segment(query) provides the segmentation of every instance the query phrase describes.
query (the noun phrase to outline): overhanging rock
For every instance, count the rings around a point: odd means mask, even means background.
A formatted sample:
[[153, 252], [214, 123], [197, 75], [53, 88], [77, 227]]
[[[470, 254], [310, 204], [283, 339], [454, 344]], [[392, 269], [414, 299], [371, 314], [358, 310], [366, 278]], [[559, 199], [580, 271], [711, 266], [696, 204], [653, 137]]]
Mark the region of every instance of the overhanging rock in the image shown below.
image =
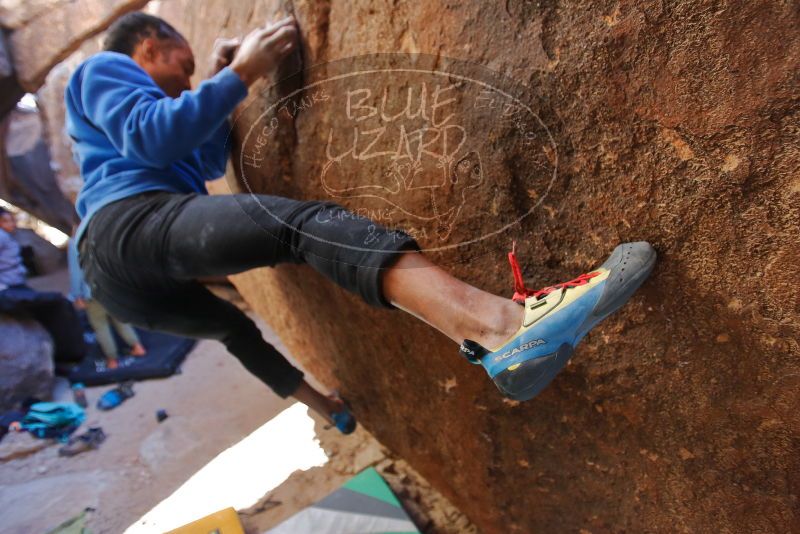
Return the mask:
[[[35, 92], [42, 84], [51, 68], [66, 58], [88, 38], [107, 28], [113, 21], [125, 12], [140, 9], [147, 4], [149, 0], [81, 0], [73, 1], [50, 2], [50, 5], [42, 6], [42, 2], [32, 2], [23, 16], [12, 16], [15, 11], [5, 10], [4, 15], [3, 26], [13, 26], [9, 38], [14, 65], [20, 86], [27, 92]], [[28, 4], [15, 7], [20, 10]]]
[[[694, 2], [630, 4], [426, 3], [388, 5], [362, 1], [331, 5], [295, 2], [305, 41], [306, 64], [377, 51], [403, 51], [469, 59], [530, 86], [526, 101], [553, 137], [553, 151], [545, 143], [529, 148], [499, 121], [463, 106], [455, 111], [482, 159], [487, 181], [443, 242], [430, 225], [423, 244], [464, 243], [524, 214], [532, 214], [494, 238], [457, 248], [437, 256], [452, 273], [486, 289], [511, 296], [505, 253], [515, 238], [530, 286], [545, 286], [589, 270], [620, 241], [650, 239], [662, 258], [651, 281], [625, 309], [589, 335], [564, 373], [539, 397], [523, 405], [504, 401], [480, 370], [460, 361], [454, 343], [400, 312], [374, 311], [307, 269], [287, 266], [236, 276], [238, 288], [310, 371], [349, 396], [366, 427], [447, 495], [487, 532], [673, 531], [676, 524], [690, 531], [771, 531], [800, 529], [792, 480], [800, 480], [800, 427], [798, 247], [800, 185], [792, 169], [798, 168], [798, 13], [785, 4], [737, 2], [724, 11], [699, 10]], [[281, 126], [284, 134], [265, 147], [266, 165], [245, 167], [246, 185], [253, 191], [339, 201], [375, 216], [392, 210], [388, 199], [333, 198], [332, 192], [372, 183], [385, 169], [379, 158], [359, 160], [327, 182], [328, 140], [346, 145], [360, 126], [329, 106], [309, 106]], [[253, 154], [254, 126], [273, 102], [256, 91], [237, 126], [237, 156]], [[395, 205], [430, 214], [431, 204], [407, 194]], [[225, 9], [221, 4], [191, 23], [208, 30]], [[388, 100], [392, 111], [404, 109], [400, 91]], [[399, 76], [393, 88], [406, 89], [409, 77]], [[381, 93], [364, 102], [378, 108]], [[542, 182], [555, 165], [555, 181]]]
[[16, 78], [13, 67], [13, 61], [4, 31], [0, 28], [0, 96], [0, 119], [2, 119], [10, 110], [14, 108], [19, 99], [23, 96], [24, 92]]
[[[587, 336], [568, 367], [542, 395], [524, 405], [503, 400], [481, 371], [461, 361], [452, 342], [402, 312], [373, 310], [305, 267], [285, 266], [237, 275], [235, 284], [311, 373], [348, 396], [367, 429], [411, 464], [487, 532], [646, 531], [798, 531], [794, 480], [800, 480], [800, 404], [798, 242], [800, 184], [798, 180], [798, 11], [788, 4], [737, 1], [720, 11], [690, 1], [599, 4], [446, 2], [378, 3], [363, 0], [335, 3], [300, 0], [284, 3], [173, 0], [152, 7], [187, 35], [199, 59], [207, 56], [215, 37], [240, 35], [271, 16], [293, 10], [300, 23], [306, 72], [297, 82], [307, 89], [275, 107], [292, 89], [256, 85], [236, 118], [233, 189], [337, 201], [386, 224], [415, 229], [421, 244], [452, 273], [480, 287], [511, 296], [504, 252], [515, 239], [529, 286], [545, 286], [590, 269], [620, 241], [647, 239], [658, 248], [661, 260], [650, 281], [629, 305]], [[422, 152], [408, 133], [421, 128], [419, 106], [439, 135], [416, 165], [401, 165]], [[375, 52], [407, 53], [393, 71]], [[437, 77], [440, 103], [455, 97], [433, 114]], [[470, 66], [495, 72], [465, 76]], [[353, 83], [328, 84], [333, 73]], [[381, 67], [362, 78], [371, 60]], [[445, 131], [454, 144], [444, 149]], [[350, 63], [335, 60], [368, 55]]]

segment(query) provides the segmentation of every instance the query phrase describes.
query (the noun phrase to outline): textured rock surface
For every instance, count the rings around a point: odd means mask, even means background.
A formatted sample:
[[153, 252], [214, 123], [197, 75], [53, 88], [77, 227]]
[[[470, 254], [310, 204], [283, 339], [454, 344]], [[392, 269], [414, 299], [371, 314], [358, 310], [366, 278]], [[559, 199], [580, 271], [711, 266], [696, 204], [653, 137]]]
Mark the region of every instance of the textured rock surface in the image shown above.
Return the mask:
[[13, 59], [7, 41], [5, 34], [0, 34], [0, 118], [4, 117], [10, 110], [14, 108], [18, 100], [23, 96], [24, 92], [20, 86], [13, 71]]
[[0, 22], [2, 26], [10, 30], [18, 29], [27, 24], [34, 22], [36, 18], [42, 16], [47, 12], [59, 8], [71, 0], [0, 0]]
[[65, 130], [65, 113], [64, 92], [70, 76], [76, 67], [87, 57], [101, 49], [102, 34], [87, 40], [65, 60], [54, 67], [47, 75], [45, 83], [37, 92], [38, 103], [48, 137], [51, 156], [51, 166], [56, 176], [58, 185], [64, 196], [74, 203], [82, 183], [79, 170], [71, 150], [71, 142]]
[[[528, 86], [516, 93], [540, 120], [532, 131], [537, 142], [526, 145], [502, 116], [468, 107], [467, 89], [452, 106], [470, 141], [464, 154], [479, 153], [482, 182], [452, 225], [417, 223], [420, 240], [425, 247], [461, 244], [433, 255], [456, 275], [486, 290], [509, 294], [510, 279], [503, 254], [515, 238], [530, 286], [543, 286], [587, 270], [622, 240], [648, 239], [658, 248], [661, 260], [650, 282], [626, 308], [589, 335], [567, 368], [540, 397], [523, 405], [503, 400], [479, 370], [460, 361], [452, 342], [403, 313], [373, 310], [304, 267], [286, 266], [238, 275], [234, 280], [252, 306], [274, 327], [294, 355], [323, 382], [347, 394], [365, 426], [384, 444], [406, 460], [486, 532], [777, 532], [799, 530], [800, 364], [800, 294], [797, 290], [800, 218], [798, 100], [799, 14], [792, 2], [503, 2], [321, 2], [296, 0], [293, 6], [302, 28], [305, 65], [373, 52], [421, 52], [446, 65], [448, 56], [470, 60]], [[408, 175], [386, 176], [385, 159], [365, 160], [327, 168], [326, 140], [348, 143], [355, 125], [329, 104], [307, 106], [279, 120], [273, 141], [260, 148], [264, 163], [260, 168], [239, 164], [230, 188], [333, 200], [332, 193], [385, 178], [408, 185]], [[174, 1], [150, 4], [188, 36], [202, 65], [215, 37], [238, 35], [284, 7], [272, 2]], [[432, 199], [407, 190], [393, 199], [334, 198], [404, 228], [431, 213]], [[278, 94], [286, 94], [291, 85], [272, 91], [264, 84], [254, 87], [236, 125], [237, 155], [253, 154], [254, 136], [248, 135]], [[466, 196], [454, 186], [443, 191], [446, 207]], [[405, 101], [398, 91], [387, 98], [392, 111], [401, 109]], [[418, 85], [419, 79], [396, 77], [396, 88]], [[504, 227], [509, 228], [467, 246], [464, 241]], [[308, 74], [306, 83], [322, 80], [327, 67]], [[329, 93], [336, 101], [347, 87]], [[333, 168], [332, 183], [321, 180]]]
[[83, 0], [79, 1], [57, 0], [43, 0], [31, 2], [20, 2], [16, 0], [4, 0], [0, 5], [0, 25], [12, 30], [9, 39], [17, 78], [21, 86], [28, 92], [34, 92], [41, 86], [51, 68], [74, 52], [86, 39], [100, 32], [121, 14], [145, 6], [148, 0]]
[[[658, 248], [661, 260], [651, 281], [625, 309], [589, 335], [565, 372], [536, 400], [520, 405], [502, 400], [482, 372], [459, 361], [454, 344], [403, 313], [372, 310], [305, 268], [283, 267], [236, 276], [237, 285], [300, 360], [327, 384], [342, 388], [374, 435], [409, 462], [487, 532], [787, 531], [800, 529], [798, 498], [800, 427], [798, 244], [800, 185], [798, 181], [798, 10], [790, 2], [705, 2], [454, 3], [442, 1], [389, 4], [364, 1], [324, 3], [297, 1], [293, 6], [302, 26], [306, 65], [371, 52], [420, 52], [475, 61], [531, 87], [525, 101], [551, 131], [554, 148], [536, 147], [546, 158], [530, 159], [506, 129], [459, 110], [471, 138], [480, 140], [484, 167], [496, 185], [493, 197], [478, 197], [448, 239], [451, 244], [540, 207], [497, 237], [436, 256], [455, 274], [483, 288], [508, 294], [510, 281], [503, 252], [515, 238], [530, 286], [542, 286], [585, 271], [621, 240], [648, 239]], [[282, 121], [283, 139], [264, 148], [268, 165], [245, 172], [251, 189], [307, 198], [331, 198], [320, 182], [328, 132], [337, 140], [352, 137], [353, 122], [333, 120], [331, 108], [302, 109], [295, 121]], [[210, 2], [189, 10], [184, 2], [162, 4], [161, 12], [184, 29], [199, 52], [208, 50], [212, 36], [240, 33], [270, 12], [263, 4]], [[263, 85], [255, 90], [237, 125], [238, 142], [248, 151], [247, 131], [269, 105], [272, 94]], [[364, 162], [338, 178], [344, 186], [365, 183], [382, 170], [379, 163]], [[535, 166], [550, 169], [557, 163], [557, 177], [547, 188]], [[379, 205], [345, 198], [348, 207], [376, 209]], [[497, 207], [488, 216], [478, 211], [494, 201]], [[426, 247], [438, 243], [435, 232], [427, 233]], [[404, 102], [395, 96], [388, 101], [396, 111]], [[411, 208], [427, 207], [409, 194]]]
[[6, 315], [0, 315], [0, 412], [16, 408], [18, 403], [29, 397], [34, 397], [45, 400], [50, 398], [53, 386], [54, 372], [52, 353], [53, 349], [52, 339], [45, 329], [37, 322], [31, 319], [16, 319]]
[[73, 205], [63, 194], [58, 185], [58, 180], [52, 167], [48, 140], [41, 114], [33, 110], [13, 109], [0, 123], [0, 146], [3, 150], [0, 154], [0, 197], [64, 232], [69, 233], [77, 218]]

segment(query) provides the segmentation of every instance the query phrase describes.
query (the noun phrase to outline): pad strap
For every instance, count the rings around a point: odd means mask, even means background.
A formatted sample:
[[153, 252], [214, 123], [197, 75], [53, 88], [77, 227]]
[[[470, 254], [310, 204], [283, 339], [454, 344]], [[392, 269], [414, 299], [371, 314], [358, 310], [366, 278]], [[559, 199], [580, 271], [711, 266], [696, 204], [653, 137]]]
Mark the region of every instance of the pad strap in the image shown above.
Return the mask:
[[481, 358], [490, 352], [477, 342], [471, 340], [465, 339], [459, 347], [459, 353], [473, 364], [480, 364], [480, 358]]

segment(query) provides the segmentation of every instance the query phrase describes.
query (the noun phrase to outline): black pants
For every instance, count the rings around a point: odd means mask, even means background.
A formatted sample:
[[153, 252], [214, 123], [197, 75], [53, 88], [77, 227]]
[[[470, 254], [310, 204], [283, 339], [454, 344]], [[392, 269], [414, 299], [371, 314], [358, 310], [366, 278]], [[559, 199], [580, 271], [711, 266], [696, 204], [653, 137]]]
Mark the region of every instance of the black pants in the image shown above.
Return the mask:
[[73, 363], [80, 362], [86, 354], [87, 349], [83, 336], [83, 329], [78, 315], [70, 301], [61, 294], [56, 292], [40, 292], [23, 284], [10, 287], [0, 292], [0, 313], [6, 313], [14, 316], [29, 315], [37, 321], [50, 333], [54, 347], [54, 361], [60, 363]]
[[158, 191], [141, 194], [108, 204], [93, 216], [79, 244], [80, 263], [93, 296], [116, 318], [144, 328], [186, 336], [219, 340], [250, 371], [282, 397], [292, 395], [304, 376], [273, 347], [264, 341], [255, 324], [235, 306], [213, 295], [195, 278], [233, 274], [258, 267], [275, 265], [282, 262], [306, 263], [344, 288], [357, 293], [374, 306], [391, 307], [382, 294], [380, 272], [398, 258], [400, 250], [420, 250], [415, 241], [402, 231], [391, 231], [329, 202], [307, 202], [266, 195], [218, 195], [180, 194]]

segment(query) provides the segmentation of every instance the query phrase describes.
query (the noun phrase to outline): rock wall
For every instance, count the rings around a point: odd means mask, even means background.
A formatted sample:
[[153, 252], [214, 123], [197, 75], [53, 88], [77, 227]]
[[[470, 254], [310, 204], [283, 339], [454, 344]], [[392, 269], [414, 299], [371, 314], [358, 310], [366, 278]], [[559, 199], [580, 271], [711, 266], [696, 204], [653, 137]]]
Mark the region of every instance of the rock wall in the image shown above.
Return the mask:
[[25, 0], [1, 0], [0, 5], [0, 26], [9, 31], [9, 43], [12, 53], [15, 73], [20, 86], [28, 92], [35, 92], [44, 82], [49, 71], [73, 52], [87, 39], [105, 29], [111, 22], [124, 13], [141, 8], [147, 4], [147, 0]]
[[16, 78], [13, 68], [13, 62], [5, 34], [0, 31], [0, 118], [6, 115], [10, 110], [14, 108], [19, 99], [25, 94]]
[[[79, 2], [68, 0], [0, 0], [0, 90], [0, 120], [10, 113], [24, 92], [38, 93], [50, 147], [52, 165], [47, 174], [55, 173], [58, 187], [65, 198], [73, 203], [80, 188], [80, 179], [77, 167], [72, 159], [68, 138], [63, 131], [64, 121], [63, 93], [69, 74], [82, 59], [99, 49], [97, 39], [91, 39], [122, 14], [144, 7], [148, 0], [83, 0]], [[68, 207], [67, 216], [37, 213], [44, 221], [70, 234], [73, 219], [69, 203], [48, 189], [38, 191], [40, 196], [44, 191], [52, 198], [51, 202], [62, 212]], [[1, 174], [6, 184], [4, 189], [24, 191], [27, 196], [37, 196], [35, 192], [25, 191], [29, 187], [24, 183], [16, 183], [12, 172], [5, 171]], [[29, 210], [25, 204], [19, 206]]]
[[19, 403], [33, 397], [46, 401], [51, 398], [54, 379], [53, 344], [50, 334], [36, 321], [30, 318], [13, 317], [0, 313], [0, 410], [5, 411], [19, 408]]
[[76, 67], [84, 60], [101, 49], [102, 34], [83, 41], [80, 47], [67, 58], [48, 72], [44, 84], [37, 92], [37, 100], [45, 125], [50, 147], [52, 167], [55, 174], [59, 188], [65, 197], [74, 204], [83, 182], [77, 165], [73, 157], [70, 139], [65, 130], [65, 112], [64, 93], [70, 76]]
[[[798, 132], [798, 8], [790, 2], [445, 2], [295, 2], [293, 7], [302, 27], [305, 66], [372, 52], [420, 52], [433, 56], [432, 69], [455, 57], [483, 66], [525, 85], [521, 99], [539, 120], [533, 146], [521, 145], [512, 128], [458, 101], [456, 113], [483, 161], [487, 187], [470, 199], [460, 220], [444, 240], [434, 224], [422, 225], [420, 240], [427, 249], [457, 243], [453, 250], [433, 253], [454, 274], [490, 291], [511, 294], [504, 253], [515, 238], [530, 286], [541, 286], [584, 272], [622, 240], [648, 239], [658, 248], [661, 260], [650, 282], [624, 310], [590, 334], [564, 373], [538, 398], [523, 405], [502, 400], [480, 370], [461, 362], [451, 342], [402, 312], [374, 311], [307, 269], [291, 266], [260, 270], [235, 277], [237, 286], [309, 370], [350, 397], [361, 420], [381, 441], [405, 458], [487, 532], [704, 532], [774, 532], [800, 529], [798, 501], [800, 426], [798, 247]], [[277, 133], [263, 149], [267, 164], [257, 168], [239, 158], [237, 188], [337, 201], [372, 214], [391, 201], [334, 194], [380, 176], [384, 162], [359, 161], [325, 183], [327, 139], [351, 140], [354, 126], [332, 106], [308, 106], [280, 120]], [[200, 52], [207, 51], [213, 35], [234, 35], [263, 20], [271, 12], [267, 3], [163, 2], [159, 12], [182, 27]], [[237, 122], [237, 157], [253, 154], [251, 130], [281, 93], [262, 85], [253, 91]], [[429, 201], [406, 190], [398, 205], [425, 214]], [[306, 87], [337, 68], [322, 67], [305, 75]], [[464, 245], [469, 236], [504, 227], [495, 237]], [[384, 223], [408, 225], [412, 220], [395, 209]], [[388, 98], [391, 109], [403, 109], [402, 93]], [[400, 75], [397, 86], [417, 83]]]
[[[209, 53], [214, 37], [239, 35], [275, 13], [295, 12], [302, 29], [304, 74], [277, 87], [257, 85], [237, 115], [232, 189], [336, 201], [391, 226], [413, 227], [422, 245], [452, 273], [482, 288], [511, 296], [505, 253], [514, 239], [530, 287], [548, 285], [588, 270], [620, 241], [646, 239], [656, 245], [661, 259], [651, 279], [626, 308], [588, 335], [566, 370], [538, 398], [523, 404], [503, 400], [481, 371], [461, 361], [452, 342], [402, 312], [373, 310], [303, 266], [256, 270], [233, 278], [239, 289], [310, 372], [349, 397], [362, 423], [383, 443], [405, 459], [486, 532], [783, 532], [800, 530], [798, 499], [800, 432], [800, 294], [797, 290], [800, 218], [798, 71], [800, 13], [793, 2], [583, 1], [570, 2], [326, 2], [298, 0], [293, 3], [170, 0], [149, 5], [187, 35], [199, 60]], [[421, 116], [392, 118], [410, 100], [419, 105], [423, 85], [427, 88], [428, 125], [439, 129], [436, 139], [409, 140], [408, 132], [420, 127]], [[366, 158], [375, 128], [395, 128], [378, 145], [386, 154]], [[387, 140], [425, 158], [424, 164], [389, 156]], [[432, 105], [438, 80], [454, 99], [441, 108], [438, 122]], [[425, 54], [411, 57], [342, 58], [380, 52]], [[453, 133], [457, 150], [444, 150], [445, 133]], [[357, 151], [347, 151], [356, 133], [362, 143]], [[388, 89], [382, 116], [382, 89]]]
[[46, 125], [41, 114], [34, 110], [14, 109], [0, 122], [0, 197], [65, 233], [70, 233], [72, 226], [78, 220], [73, 205], [61, 192], [56, 174], [52, 165], [49, 139], [45, 132]]

